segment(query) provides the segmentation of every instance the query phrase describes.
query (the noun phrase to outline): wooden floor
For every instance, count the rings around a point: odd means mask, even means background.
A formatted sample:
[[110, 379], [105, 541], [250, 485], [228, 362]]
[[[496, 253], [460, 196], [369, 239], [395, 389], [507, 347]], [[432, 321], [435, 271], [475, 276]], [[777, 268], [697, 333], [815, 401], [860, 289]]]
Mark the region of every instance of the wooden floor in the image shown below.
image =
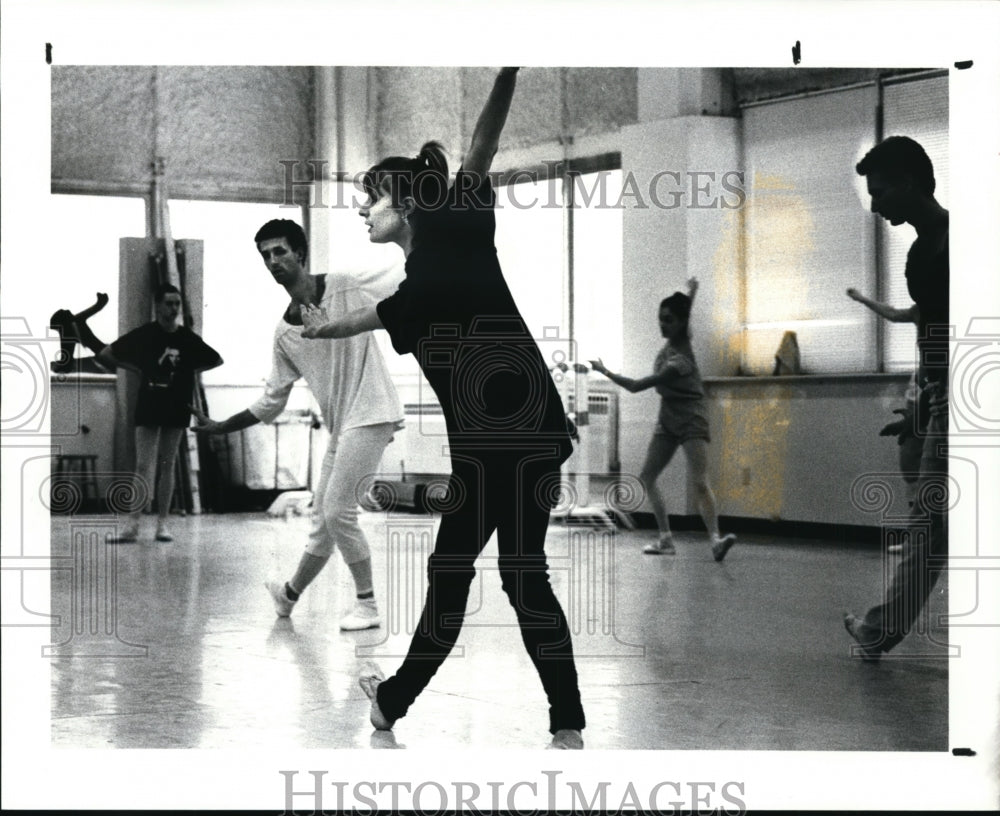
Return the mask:
[[[373, 657], [389, 675], [400, 663], [422, 602], [423, 570], [437, 521], [425, 516], [362, 514], [374, 557], [376, 594], [385, 619], [382, 629], [341, 634], [336, 623], [353, 599], [349, 573], [336, 555], [287, 619], [277, 619], [262, 581], [273, 576], [288, 579], [301, 554], [308, 527], [306, 518], [243, 514], [175, 518], [172, 544], [152, 543], [152, 519], [145, 518], [147, 541], [110, 547], [101, 543], [114, 524], [114, 517], [53, 517], [52, 555], [72, 556], [75, 569], [53, 572], [52, 612], [60, 617], [51, 640], [51, 739], [54, 747], [87, 748], [453, 748], [457, 746], [535, 748], [547, 745], [547, 706], [495, 571], [495, 542], [482, 555], [459, 646], [391, 736], [374, 734], [356, 677], [360, 661]], [[726, 749], [938, 751], [948, 750], [948, 664], [944, 633], [935, 622], [946, 609], [947, 579], [942, 579], [928, 607], [929, 632], [912, 634], [889, 658], [874, 666], [852, 656], [840, 616], [845, 608], [861, 613], [880, 598], [886, 558], [876, 550], [812, 541], [743, 536], [723, 564], [714, 563], [703, 535], [678, 533], [676, 557], [642, 555], [642, 547], [654, 539], [652, 531], [610, 533], [552, 523], [547, 543], [553, 583], [570, 620], [588, 723], [585, 734], [587, 749]]]

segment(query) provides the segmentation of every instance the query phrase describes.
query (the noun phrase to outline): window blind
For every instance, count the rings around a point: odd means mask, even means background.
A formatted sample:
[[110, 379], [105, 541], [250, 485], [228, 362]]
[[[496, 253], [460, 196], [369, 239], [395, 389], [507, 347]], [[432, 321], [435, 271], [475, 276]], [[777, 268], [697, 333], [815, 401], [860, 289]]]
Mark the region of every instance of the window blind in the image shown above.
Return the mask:
[[[949, 166], [948, 143], [948, 78], [944, 76], [889, 85], [883, 89], [883, 131], [885, 136], [906, 135], [922, 144], [933, 164], [937, 184], [935, 194], [942, 206], [948, 207]], [[917, 234], [909, 224], [894, 227], [879, 219], [881, 299], [897, 307], [906, 307], [912, 303], [907, 291], [905, 276], [906, 255]], [[910, 371], [916, 367], [916, 328], [911, 324], [887, 324], [884, 335], [884, 368], [888, 371]]]
[[845, 291], [850, 285], [870, 294], [875, 291], [874, 231], [867, 200], [862, 198], [854, 167], [860, 157], [875, 141], [876, 88], [866, 87], [753, 107], [744, 111], [744, 153], [747, 189], [745, 211], [746, 312], [743, 369], [747, 374], [769, 374], [773, 371], [774, 357], [785, 331], [796, 331], [804, 373], [841, 373], [874, 371], [877, 365], [876, 328], [873, 315], [846, 296]]

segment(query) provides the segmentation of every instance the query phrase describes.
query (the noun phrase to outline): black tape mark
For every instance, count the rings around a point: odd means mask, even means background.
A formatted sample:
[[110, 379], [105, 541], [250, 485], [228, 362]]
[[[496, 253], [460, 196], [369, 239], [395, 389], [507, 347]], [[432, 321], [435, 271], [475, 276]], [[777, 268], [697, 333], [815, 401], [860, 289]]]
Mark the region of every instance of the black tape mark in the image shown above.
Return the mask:
[[796, 41], [792, 49], [793, 64], [798, 65], [801, 60], [801, 45], [800, 41]]
[[964, 61], [958, 61], [954, 63], [956, 69], [963, 70], [973, 67], [973, 60], [966, 60]]
[[952, 751], [953, 756], [960, 757], [971, 757], [976, 756], [976, 752], [974, 750], [967, 748], [953, 748]]
[[52, 44], [47, 42], [45, 47], [46, 55], [46, 64], [51, 65], [52, 63]]

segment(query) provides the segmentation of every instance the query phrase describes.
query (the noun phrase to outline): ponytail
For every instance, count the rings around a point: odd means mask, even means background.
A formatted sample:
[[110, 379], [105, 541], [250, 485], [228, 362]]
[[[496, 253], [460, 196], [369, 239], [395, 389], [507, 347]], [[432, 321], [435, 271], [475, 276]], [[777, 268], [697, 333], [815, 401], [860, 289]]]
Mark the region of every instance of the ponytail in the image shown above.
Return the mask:
[[445, 151], [443, 145], [437, 141], [428, 141], [422, 146], [416, 159], [421, 163], [424, 170], [437, 173], [446, 178], [448, 174], [448, 166]]

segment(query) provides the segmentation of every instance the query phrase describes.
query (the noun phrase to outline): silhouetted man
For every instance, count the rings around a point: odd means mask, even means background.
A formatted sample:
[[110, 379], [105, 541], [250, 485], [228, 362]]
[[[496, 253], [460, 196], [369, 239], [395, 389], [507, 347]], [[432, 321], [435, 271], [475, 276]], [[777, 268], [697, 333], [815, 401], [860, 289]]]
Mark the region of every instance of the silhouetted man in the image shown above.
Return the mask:
[[871, 608], [861, 620], [848, 612], [843, 619], [846, 629], [860, 645], [864, 659], [875, 660], [901, 642], [919, 615], [947, 560], [947, 463], [949, 346], [949, 213], [934, 198], [935, 182], [932, 163], [920, 144], [905, 136], [892, 136], [872, 148], [855, 168], [866, 179], [872, 210], [896, 226], [909, 222], [918, 234], [908, 253], [905, 270], [908, 291], [916, 307], [919, 362], [918, 378], [929, 413], [915, 501], [910, 519], [909, 543], [886, 590], [883, 602]]

